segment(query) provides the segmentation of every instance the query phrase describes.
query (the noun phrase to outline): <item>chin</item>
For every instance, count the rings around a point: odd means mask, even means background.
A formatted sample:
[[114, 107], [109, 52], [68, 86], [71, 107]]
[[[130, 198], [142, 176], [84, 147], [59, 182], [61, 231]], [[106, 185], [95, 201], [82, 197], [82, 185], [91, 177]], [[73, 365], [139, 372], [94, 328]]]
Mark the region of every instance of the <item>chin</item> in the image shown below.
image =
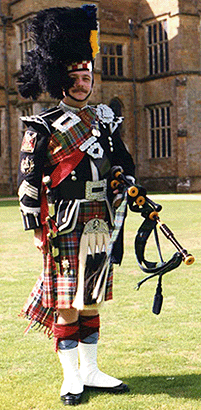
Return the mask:
[[86, 94], [74, 94], [73, 97], [80, 101], [84, 101], [86, 97]]

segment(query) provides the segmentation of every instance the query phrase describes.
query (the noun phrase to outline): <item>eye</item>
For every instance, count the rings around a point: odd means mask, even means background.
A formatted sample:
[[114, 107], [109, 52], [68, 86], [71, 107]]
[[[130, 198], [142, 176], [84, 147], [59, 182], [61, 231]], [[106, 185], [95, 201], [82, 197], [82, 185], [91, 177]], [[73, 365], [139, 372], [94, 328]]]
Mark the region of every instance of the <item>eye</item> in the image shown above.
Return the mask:
[[87, 76], [82, 79], [86, 82], [90, 82], [91, 80], [91, 78]]

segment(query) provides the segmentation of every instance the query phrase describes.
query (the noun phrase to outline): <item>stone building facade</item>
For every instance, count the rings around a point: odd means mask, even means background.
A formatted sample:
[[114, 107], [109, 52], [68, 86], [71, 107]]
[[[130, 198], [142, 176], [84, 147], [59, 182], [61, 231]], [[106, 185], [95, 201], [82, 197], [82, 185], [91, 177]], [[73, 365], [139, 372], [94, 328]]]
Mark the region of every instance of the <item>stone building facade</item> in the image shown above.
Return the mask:
[[[80, 1], [76, 0], [57, 0], [57, 6], [77, 7], [85, 3], [97, 4], [100, 30], [100, 51], [95, 63], [95, 87], [91, 100], [91, 104], [104, 103], [110, 105], [117, 113], [125, 118], [121, 131], [122, 138], [130, 150], [136, 165], [137, 180], [150, 191], [195, 192], [201, 191], [201, 146], [200, 142], [201, 126], [201, 18], [201, 0], [167, 0], [163, 2], [156, 0], [109, 0]], [[18, 95], [16, 81], [27, 51], [32, 45], [27, 28], [29, 20], [41, 8], [55, 7], [55, 0], [0, 0], [1, 9], [0, 32], [0, 194], [16, 193], [17, 170], [20, 145], [24, 129], [19, 118], [22, 115], [36, 114], [56, 103], [47, 95], [42, 95], [37, 102], [23, 99]]]

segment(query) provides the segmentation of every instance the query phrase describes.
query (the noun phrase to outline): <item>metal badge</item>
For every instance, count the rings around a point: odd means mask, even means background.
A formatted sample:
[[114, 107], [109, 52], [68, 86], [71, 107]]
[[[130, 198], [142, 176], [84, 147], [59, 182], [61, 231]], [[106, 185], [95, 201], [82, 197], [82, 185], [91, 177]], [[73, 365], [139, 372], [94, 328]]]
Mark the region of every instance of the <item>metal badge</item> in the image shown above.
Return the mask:
[[65, 132], [74, 126], [82, 120], [75, 114], [69, 111], [67, 111], [52, 124], [53, 127], [58, 130], [64, 133]]
[[105, 178], [104, 180], [94, 181], [86, 181], [85, 196], [86, 199], [90, 201], [98, 200], [102, 200], [107, 198], [107, 181]]
[[99, 129], [99, 124], [97, 120], [94, 120], [91, 122], [91, 126], [92, 130], [91, 131], [92, 135], [99, 138], [101, 135], [101, 133]]
[[27, 175], [28, 174], [32, 172], [34, 168], [34, 163], [33, 159], [32, 159], [27, 156], [26, 158], [22, 159], [21, 164], [20, 166], [21, 170], [22, 173]]
[[103, 220], [101, 219], [96, 218], [89, 220], [86, 224], [84, 228], [83, 234], [96, 233], [103, 233], [108, 234], [109, 232], [108, 224]]
[[36, 140], [37, 134], [37, 133], [30, 130], [27, 130], [24, 135], [24, 137], [22, 143], [21, 150], [22, 152], [33, 153], [34, 151], [37, 139]]
[[92, 136], [89, 138], [80, 145], [79, 149], [83, 152], [87, 150], [93, 143], [97, 141], [97, 138], [94, 136]]
[[98, 143], [100, 142], [96, 142], [94, 143], [89, 147], [87, 151], [88, 155], [89, 155], [93, 158], [95, 159], [100, 158], [104, 157], [103, 156], [104, 151], [100, 144]]

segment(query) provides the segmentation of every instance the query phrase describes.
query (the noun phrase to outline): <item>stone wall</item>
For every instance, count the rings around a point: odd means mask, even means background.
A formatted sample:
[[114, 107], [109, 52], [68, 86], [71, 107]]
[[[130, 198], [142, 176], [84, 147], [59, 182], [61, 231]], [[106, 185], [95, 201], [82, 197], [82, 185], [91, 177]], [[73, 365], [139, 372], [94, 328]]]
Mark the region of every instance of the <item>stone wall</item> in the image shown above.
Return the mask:
[[[92, 105], [102, 102], [109, 105], [114, 98], [119, 101], [125, 119], [121, 132], [122, 137], [137, 164], [137, 172], [140, 182], [144, 184], [148, 190], [192, 192], [199, 192], [201, 188], [201, 163], [200, 132], [201, 122], [200, 47], [200, 22], [201, 0], [169, 0], [162, 2], [155, 0], [125, 0], [121, 2], [117, 0], [99, 0], [90, 2], [97, 5], [100, 25], [100, 43], [123, 44], [123, 68], [124, 74], [122, 78], [103, 78], [102, 72], [101, 54], [97, 56], [95, 67], [95, 85], [91, 100]], [[8, 64], [10, 130], [11, 138], [11, 153], [9, 149], [8, 141], [7, 120], [8, 112], [6, 104], [4, 55], [3, 40], [3, 27], [0, 23], [0, 97], [1, 131], [0, 182], [0, 194], [10, 192], [10, 174], [9, 155], [11, 155], [13, 184], [15, 193], [19, 152], [22, 135], [22, 126], [19, 120], [22, 110], [33, 104], [31, 101], [22, 99], [17, 92], [16, 81], [20, 66], [18, 39], [18, 23], [42, 8], [55, 6], [55, 0], [3, 0], [2, 5], [2, 12], [9, 17], [6, 27], [6, 40]], [[171, 121], [171, 135], [172, 149], [171, 156], [167, 158], [150, 158], [150, 133], [148, 117], [149, 106], [166, 103], [170, 103]], [[148, 70], [146, 25], [166, 18], [168, 27], [169, 72], [150, 76]], [[41, 109], [55, 103], [46, 95], [42, 95], [32, 108], [34, 113], [39, 113]], [[67, 6], [76, 7], [86, 2], [77, 0], [59, 0], [56, 6]], [[128, 21], [131, 17], [134, 23], [134, 37], [131, 41]], [[133, 64], [131, 57], [131, 44], [134, 49], [134, 59]], [[136, 93], [136, 100], [134, 104], [134, 89]]]

